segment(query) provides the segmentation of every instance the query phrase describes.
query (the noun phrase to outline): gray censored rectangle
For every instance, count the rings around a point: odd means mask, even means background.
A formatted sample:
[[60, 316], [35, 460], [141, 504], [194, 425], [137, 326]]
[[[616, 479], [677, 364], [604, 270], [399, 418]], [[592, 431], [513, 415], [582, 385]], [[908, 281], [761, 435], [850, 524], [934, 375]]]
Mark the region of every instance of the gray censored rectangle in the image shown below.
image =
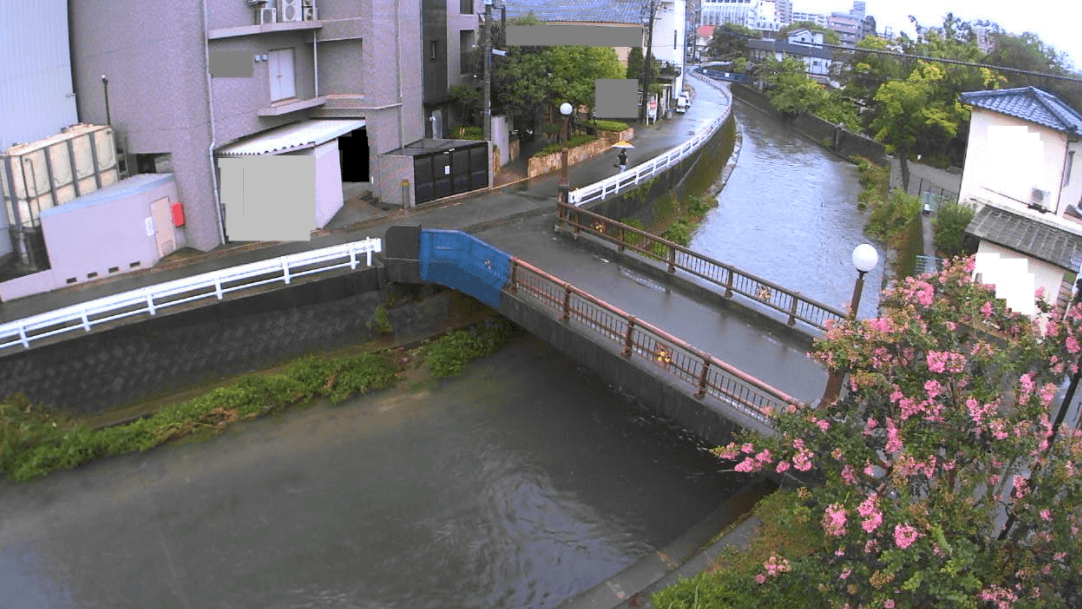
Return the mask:
[[508, 25], [506, 41], [508, 46], [579, 46], [598, 47], [643, 47], [643, 28], [638, 26], [562, 25], [522, 26]]
[[638, 79], [595, 79], [595, 114], [597, 118], [608, 119], [638, 119], [639, 108], [638, 99]]
[[254, 71], [254, 54], [250, 51], [218, 51], [209, 51], [209, 66], [212, 77], [227, 78], [252, 78]]
[[229, 239], [235, 241], [310, 241], [310, 232], [316, 228], [315, 213], [315, 185], [316, 169], [314, 156], [275, 155], [217, 159], [221, 170], [221, 198], [225, 208], [225, 223]]

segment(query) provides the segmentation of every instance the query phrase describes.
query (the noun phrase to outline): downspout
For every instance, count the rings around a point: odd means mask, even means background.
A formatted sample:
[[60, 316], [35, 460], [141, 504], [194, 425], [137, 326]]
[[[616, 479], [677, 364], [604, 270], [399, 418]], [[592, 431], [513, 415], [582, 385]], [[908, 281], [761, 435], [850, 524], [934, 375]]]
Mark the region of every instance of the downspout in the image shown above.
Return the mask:
[[212, 83], [209, 65], [209, 16], [206, 0], [202, 0], [202, 5], [204, 22], [203, 41], [204, 39], [205, 70], [207, 89], [207, 99], [211, 140], [207, 150], [210, 167], [211, 180], [220, 240], [220, 244], [224, 245], [226, 241], [222, 206], [219, 193], [219, 185], [217, 175], [217, 169], [214, 158], [214, 150], [216, 143], [215, 123], [214, 119]]
[[313, 30], [313, 41], [314, 83], [314, 97], [318, 98], [320, 94], [319, 93], [318, 66], [318, 30]]
[[1070, 162], [1070, 144], [1072, 143], [1071, 132], [1068, 132], [1065, 138], [1065, 143], [1064, 162], [1061, 168], [1060, 185], [1057, 189], [1057, 205], [1055, 215], [1059, 215], [1063, 192], [1066, 186], [1064, 179], [1067, 175], [1069, 160]]
[[[395, 14], [396, 65], [398, 116], [399, 149], [404, 147], [404, 136], [403, 121], [404, 117], [403, 98], [401, 57], [401, 48], [402, 42], [400, 36], [400, 23], [401, 19], [400, 10], [400, 0], [395, 0], [394, 6]], [[423, 26], [420, 33], [423, 41]], [[423, 60], [423, 51], [424, 47], [422, 41], [422, 62]]]

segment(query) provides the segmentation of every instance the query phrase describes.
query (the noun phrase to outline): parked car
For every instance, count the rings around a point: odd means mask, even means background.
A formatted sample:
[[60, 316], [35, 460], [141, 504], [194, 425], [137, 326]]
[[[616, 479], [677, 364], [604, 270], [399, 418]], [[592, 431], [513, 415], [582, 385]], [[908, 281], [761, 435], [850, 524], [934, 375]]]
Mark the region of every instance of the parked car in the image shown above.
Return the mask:
[[676, 104], [676, 113], [685, 113], [690, 106], [690, 99], [685, 93], [681, 93], [677, 99]]

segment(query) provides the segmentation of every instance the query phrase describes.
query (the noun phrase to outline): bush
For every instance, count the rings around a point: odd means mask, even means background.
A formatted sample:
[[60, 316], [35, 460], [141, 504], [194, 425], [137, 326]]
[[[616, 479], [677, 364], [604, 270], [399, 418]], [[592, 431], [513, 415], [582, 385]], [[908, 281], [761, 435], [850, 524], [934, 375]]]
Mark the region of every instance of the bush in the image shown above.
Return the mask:
[[962, 253], [963, 247], [964, 231], [975, 215], [975, 209], [970, 205], [957, 202], [947, 202], [940, 205], [935, 217], [932, 222], [934, 231], [934, 244], [947, 258], [951, 258]]
[[871, 216], [865, 230], [871, 235], [886, 240], [896, 245], [902, 237], [904, 229], [911, 219], [918, 215], [922, 207], [920, 199], [901, 190], [896, 188], [885, 201], [873, 201]]
[[697, 228], [697, 224], [689, 224], [687, 220], [681, 219], [673, 223], [673, 225], [661, 235], [664, 239], [686, 246], [690, 243], [692, 233]]
[[479, 127], [459, 127], [453, 131], [453, 138], [463, 140], [483, 140], [483, 130]]
[[380, 335], [388, 335], [393, 334], [393, 328], [389, 321], [387, 313], [387, 308], [385, 303], [381, 303], [376, 309], [367, 325], [369, 329]]
[[[589, 143], [597, 140], [598, 138], [592, 135], [579, 134], [571, 137], [569, 140], [569, 149]], [[557, 142], [548, 145], [533, 155], [534, 157], [545, 156], [551, 154], [557, 153], [563, 150], [563, 143]]]
[[482, 326], [475, 326], [467, 330], [458, 330], [449, 332], [428, 347], [425, 357], [425, 364], [435, 377], [442, 378], [458, 375], [464, 370], [466, 364], [475, 359], [489, 355], [494, 352], [508, 340], [514, 327], [510, 322], [501, 318], [497, 320], [487, 320]]
[[606, 120], [597, 120], [588, 124], [598, 130], [605, 131], [620, 132], [628, 129], [629, 125], [626, 123], [618, 121]]

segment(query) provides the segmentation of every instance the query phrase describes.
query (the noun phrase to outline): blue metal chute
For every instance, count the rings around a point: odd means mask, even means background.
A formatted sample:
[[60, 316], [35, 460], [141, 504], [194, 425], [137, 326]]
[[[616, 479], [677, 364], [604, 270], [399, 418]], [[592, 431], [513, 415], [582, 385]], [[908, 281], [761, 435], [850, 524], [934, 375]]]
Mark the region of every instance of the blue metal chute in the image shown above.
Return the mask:
[[476, 237], [460, 231], [435, 229], [422, 229], [420, 237], [420, 274], [424, 281], [444, 285], [474, 297], [492, 307], [499, 307], [501, 290], [509, 279], [511, 256]]

